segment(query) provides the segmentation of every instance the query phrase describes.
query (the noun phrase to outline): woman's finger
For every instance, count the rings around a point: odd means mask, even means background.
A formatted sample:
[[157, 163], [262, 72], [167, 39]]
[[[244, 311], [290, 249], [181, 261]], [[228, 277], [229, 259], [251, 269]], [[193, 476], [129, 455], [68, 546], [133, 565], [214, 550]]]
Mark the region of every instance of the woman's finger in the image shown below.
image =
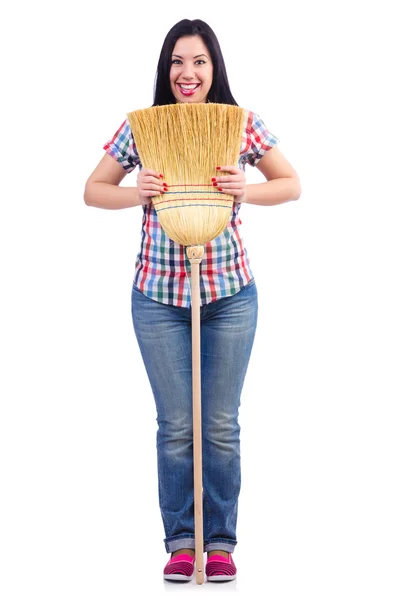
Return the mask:
[[214, 187], [237, 188], [241, 189], [246, 187], [246, 182], [244, 181], [238, 180], [226, 180], [224, 181], [219, 181], [218, 183], [214, 184], [213, 183]]
[[[216, 177], [213, 178], [213, 181], [218, 183], [231, 182], [235, 184], [241, 183], [245, 183], [245, 174], [243, 170], [233, 167], [232, 166], [234, 172], [228, 175], [223, 175]], [[226, 166], [225, 169], [226, 171]]]
[[163, 185], [163, 184], [162, 180], [159, 180], [159, 179], [152, 176], [146, 176], [142, 178], [142, 183], [146, 184], [154, 184], [162, 187]]
[[224, 176], [218, 177], [216, 178], [214, 183], [221, 184], [225, 183], [229, 183], [235, 185], [241, 184], [245, 184], [245, 178], [243, 178], [238, 175], [235, 176], [231, 175], [229, 176]]
[[158, 177], [139, 174], [137, 180], [137, 184], [141, 192], [145, 191], [150, 192], [162, 193], [166, 189], [163, 184], [161, 179], [156, 178]]
[[240, 172], [242, 170], [237, 167], [233, 165], [227, 165], [225, 166], [220, 166], [220, 168], [217, 167], [217, 170], [222, 171], [229, 172], [233, 174], [236, 174]]
[[143, 168], [140, 173], [141, 175], [145, 176], [150, 175], [148, 176], [153, 176], [157, 178], [163, 178], [163, 174], [159, 172], [152, 169], [147, 168]]
[[220, 191], [228, 194], [235, 195], [239, 196], [244, 194], [245, 193], [245, 189], [239, 188], [227, 188], [226, 186], [222, 186], [224, 187], [220, 188]]

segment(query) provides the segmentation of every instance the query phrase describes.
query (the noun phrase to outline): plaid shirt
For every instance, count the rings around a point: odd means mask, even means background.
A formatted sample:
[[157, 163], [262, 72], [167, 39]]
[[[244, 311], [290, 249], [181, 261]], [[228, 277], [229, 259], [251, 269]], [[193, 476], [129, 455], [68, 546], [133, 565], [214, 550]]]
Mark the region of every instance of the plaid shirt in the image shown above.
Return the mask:
[[[155, 301], [176, 306], [190, 308], [191, 304], [191, 290], [190, 281], [191, 265], [186, 253], [186, 248], [171, 240], [161, 227], [154, 204], [142, 205], [143, 213], [140, 250], [135, 261], [134, 282], [141, 292]], [[242, 223], [239, 217], [240, 203], [234, 202], [229, 221], [225, 229], [218, 237], [204, 245], [205, 251], [200, 266], [200, 287], [201, 305], [235, 294], [253, 278], [248, 255], [243, 243], [239, 228]], [[260, 117], [247, 109], [240, 150], [239, 168], [245, 171], [245, 164], [255, 166], [266, 152], [281, 140], [268, 131]], [[136, 166], [142, 167], [128, 120], [126, 118], [113, 136], [102, 148], [119, 162], [128, 173], [133, 171]]]

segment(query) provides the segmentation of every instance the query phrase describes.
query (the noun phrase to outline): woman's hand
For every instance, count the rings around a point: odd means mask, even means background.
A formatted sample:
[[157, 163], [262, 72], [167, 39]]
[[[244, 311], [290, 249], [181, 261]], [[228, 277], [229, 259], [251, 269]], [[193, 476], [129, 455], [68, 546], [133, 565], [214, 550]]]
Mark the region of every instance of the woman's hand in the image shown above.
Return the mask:
[[151, 203], [151, 197], [160, 195], [165, 190], [162, 178], [164, 176], [156, 171], [147, 168], [143, 168], [139, 173], [137, 177], [137, 183], [138, 195], [142, 205], [146, 205]]
[[213, 185], [217, 187], [217, 189], [231, 195], [235, 196], [235, 202], [241, 203], [245, 201], [246, 187], [246, 180], [244, 171], [234, 166], [222, 166], [217, 170], [230, 172], [230, 175], [225, 175], [213, 178]]

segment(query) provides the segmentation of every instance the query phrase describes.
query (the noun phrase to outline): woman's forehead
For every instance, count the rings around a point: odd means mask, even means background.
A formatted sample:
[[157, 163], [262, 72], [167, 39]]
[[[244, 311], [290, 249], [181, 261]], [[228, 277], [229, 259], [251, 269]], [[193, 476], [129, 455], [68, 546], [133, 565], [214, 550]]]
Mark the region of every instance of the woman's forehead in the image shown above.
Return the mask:
[[192, 58], [204, 53], [204, 54], [209, 55], [208, 50], [203, 41], [199, 36], [190, 36], [188, 37], [183, 37], [178, 39], [174, 47], [173, 52], [179, 55], [187, 58], [191, 57]]

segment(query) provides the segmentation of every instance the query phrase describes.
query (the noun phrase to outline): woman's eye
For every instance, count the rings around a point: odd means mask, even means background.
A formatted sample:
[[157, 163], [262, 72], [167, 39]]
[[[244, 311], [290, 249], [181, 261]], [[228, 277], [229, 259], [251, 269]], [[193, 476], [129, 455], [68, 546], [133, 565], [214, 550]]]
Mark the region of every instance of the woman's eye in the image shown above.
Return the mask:
[[[171, 64], [175, 64], [180, 63], [182, 62], [178, 59], [174, 59]], [[206, 64], [206, 62], [205, 61], [200, 59], [201, 60], [196, 61], [195, 65], [196, 64], [200, 63], [202, 64]]]

